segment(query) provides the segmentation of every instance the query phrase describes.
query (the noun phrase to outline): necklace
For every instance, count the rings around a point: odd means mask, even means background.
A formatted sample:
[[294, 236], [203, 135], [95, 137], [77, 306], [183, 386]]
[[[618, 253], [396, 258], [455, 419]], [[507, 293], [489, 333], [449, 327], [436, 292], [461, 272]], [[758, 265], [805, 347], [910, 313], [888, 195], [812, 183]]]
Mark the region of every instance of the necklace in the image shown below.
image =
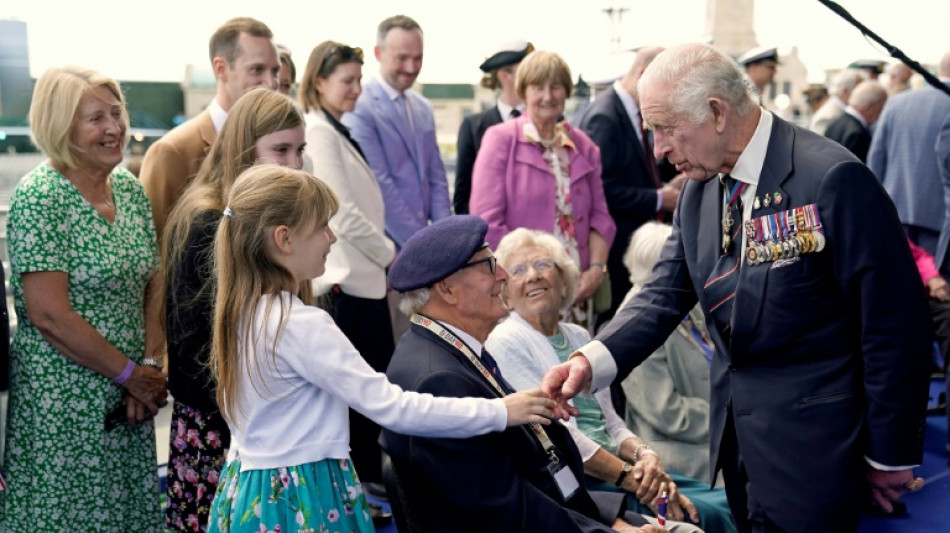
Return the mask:
[[558, 328], [558, 332], [554, 335], [548, 337], [549, 341], [556, 351], [560, 351], [566, 349], [568, 345], [568, 340], [566, 336], [560, 328]]

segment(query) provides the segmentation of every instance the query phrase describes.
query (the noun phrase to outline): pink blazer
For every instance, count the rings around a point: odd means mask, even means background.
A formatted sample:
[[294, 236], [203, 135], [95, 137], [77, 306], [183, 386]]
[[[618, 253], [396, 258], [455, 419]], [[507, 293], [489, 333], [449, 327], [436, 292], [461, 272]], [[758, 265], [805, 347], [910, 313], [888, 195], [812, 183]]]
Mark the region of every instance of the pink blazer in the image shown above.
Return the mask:
[[[550, 232], [554, 230], [556, 195], [554, 178], [538, 146], [525, 140], [522, 131], [526, 115], [491, 127], [485, 133], [473, 168], [470, 212], [485, 219], [489, 225], [487, 239], [492, 248], [496, 248], [500, 240], [513, 229], [522, 227]], [[585, 133], [567, 124], [568, 133], [578, 150], [570, 150], [570, 177], [573, 212], [582, 271], [589, 267], [589, 237], [591, 229], [596, 230], [611, 245], [616, 232], [616, 227], [608, 211], [601, 178], [601, 159], [599, 149]]]

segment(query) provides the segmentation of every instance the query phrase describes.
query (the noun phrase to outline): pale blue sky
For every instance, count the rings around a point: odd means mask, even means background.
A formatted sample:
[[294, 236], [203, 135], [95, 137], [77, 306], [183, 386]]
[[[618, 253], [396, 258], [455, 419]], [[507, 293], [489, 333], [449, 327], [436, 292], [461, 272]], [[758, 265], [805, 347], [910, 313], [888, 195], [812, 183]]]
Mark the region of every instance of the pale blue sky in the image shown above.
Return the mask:
[[[521, 37], [533, 41], [537, 48], [553, 50], [564, 56], [574, 71], [588, 78], [602, 77], [625, 68], [609, 58], [610, 25], [601, 9], [608, 6], [626, 6], [623, 24], [623, 46], [668, 45], [704, 39], [706, 0], [475, 0], [462, 2], [453, 0], [286, 0], [282, 2], [253, 0], [4, 0], [0, 6], [0, 19], [12, 18], [27, 21], [32, 75], [37, 76], [51, 66], [77, 63], [123, 80], [181, 81], [187, 62], [207, 66], [207, 39], [218, 25], [232, 16], [251, 15], [269, 24], [279, 41], [291, 47], [300, 70], [313, 46], [327, 38], [362, 47], [368, 52], [364, 78], [374, 77], [377, 68], [372, 56], [375, 28], [381, 19], [400, 12], [414, 17], [425, 30], [425, 59], [420, 81], [474, 83], [479, 79], [478, 65], [498, 43]], [[825, 68], [840, 68], [856, 58], [887, 58], [887, 54], [861, 36], [859, 32], [815, 0], [755, 0], [755, 29], [759, 42], [786, 48], [796, 45], [813, 81], [822, 81]], [[840, 4], [877, 33], [922, 62], [936, 63], [949, 46], [950, 0], [839, 0]]]

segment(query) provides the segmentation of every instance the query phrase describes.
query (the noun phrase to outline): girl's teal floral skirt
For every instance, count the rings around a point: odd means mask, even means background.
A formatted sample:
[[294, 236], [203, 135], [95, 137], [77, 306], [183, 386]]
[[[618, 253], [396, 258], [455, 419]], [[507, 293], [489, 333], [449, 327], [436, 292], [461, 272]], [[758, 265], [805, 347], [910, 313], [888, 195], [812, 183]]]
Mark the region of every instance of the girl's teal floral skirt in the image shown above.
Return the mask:
[[375, 532], [362, 489], [352, 464], [349, 460], [326, 459], [318, 462], [275, 469], [240, 471], [240, 459], [225, 464], [211, 510], [208, 528], [208, 533], [262, 533]]

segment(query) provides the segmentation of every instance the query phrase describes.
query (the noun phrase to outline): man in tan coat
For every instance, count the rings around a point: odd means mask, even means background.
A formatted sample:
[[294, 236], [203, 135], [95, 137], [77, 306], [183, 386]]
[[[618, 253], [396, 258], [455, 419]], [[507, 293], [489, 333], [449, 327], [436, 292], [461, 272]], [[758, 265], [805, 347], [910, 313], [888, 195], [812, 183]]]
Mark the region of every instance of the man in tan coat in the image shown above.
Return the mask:
[[261, 86], [277, 90], [280, 62], [271, 31], [263, 22], [247, 17], [230, 19], [214, 33], [209, 42], [209, 53], [217, 85], [215, 97], [204, 111], [171, 131], [151, 146], [144, 157], [140, 177], [151, 203], [156, 231], [161, 240], [167, 217], [187, 185], [194, 177], [207, 154], [230, 109], [239, 97], [248, 89]]

